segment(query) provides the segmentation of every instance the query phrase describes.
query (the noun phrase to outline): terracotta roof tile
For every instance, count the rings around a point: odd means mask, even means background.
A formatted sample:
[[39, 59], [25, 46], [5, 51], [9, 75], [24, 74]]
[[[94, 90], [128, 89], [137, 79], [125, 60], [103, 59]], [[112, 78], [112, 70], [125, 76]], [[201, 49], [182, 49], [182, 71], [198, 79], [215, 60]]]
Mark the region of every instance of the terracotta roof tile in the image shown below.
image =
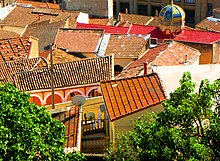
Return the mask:
[[60, 9], [59, 4], [50, 3], [46, 2], [42, 2], [30, 1], [20, 0], [16, 0], [16, 4], [18, 5], [27, 4], [33, 5], [31, 6], [35, 7], [50, 8], [56, 9]]
[[32, 7], [24, 7], [18, 6], [14, 8], [5, 19], [0, 22], [0, 24], [5, 25], [16, 26], [20, 27], [24, 27], [27, 25], [33, 24], [52, 19], [59, 21], [60, 20], [65, 20], [68, 18], [72, 19], [71, 20], [69, 25], [74, 26], [75, 22], [75, 20], [77, 17], [79, 13], [80, 12], [75, 12], [71, 13], [66, 11], [58, 10], [54, 9], [54, 11], [58, 11], [60, 13], [57, 15], [39, 14], [33, 13], [32, 11], [36, 8]]
[[[132, 24], [146, 25], [155, 18], [151, 17], [153, 16], [147, 16], [141, 15], [131, 14], [119, 13], [118, 19], [122, 22], [126, 22], [127, 21], [131, 23]], [[118, 24], [120, 27], [120, 22]]]
[[57, 119], [62, 122], [65, 126], [66, 134], [66, 141], [65, 148], [73, 148], [77, 146], [77, 135], [78, 127], [79, 115], [78, 108], [79, 107], [75, 106], [68, 111], [60, 113], [53, 114], [52, 117]]
[[207, 20], [209, 19], [204, 19], [204, 20], [200, 22], [196, 25], [196, 29], [201, 30], [212, 31], [216, 32], [220, 32], [220, 20], [215, 22], [216, 21]]
[[56, 38], [55, 44], [58, 48], [67, 49], [69, 53], [70, 52], [83, 52], [96, 53], [98, 49], [97, 47], [100, 45], [101, 39], [103, 34], [103, 30], [91, 29], [60, 29]]
[[160, 103], [164, 100], [166, 99], [164, 92], [157, 74], [152, 74], [138, 77], [134, 77], [126, 79], [114, 80], [108, 81], [104, 81], [100, 84], [103, 96], [107, 109], [109, 116], [111, 121], [113, 121], [120, 118], [149, 107]]
[[50, 20], [46, 20], [41, 22], [28, 25], [23, 35], [26, 36], [32, 36], [39, 39], [38, 41], [39, 45], [39, 51], [49, 50], [48, 49], [50, 44], [55, 42], [56, 35], [60, 27], [64, 27], [65, 23], [66, 23], [65, 20], [57, 21]]
[[0, 30], [0, 39], [5, 39], [19, 37], [20, 35], [20, 34], [13, 32], [4, 30]]
[[181, 43], [175, 42], [170, 43], [172, 44], [164, 44], [160, 46], [153, 48], [149, 50], [145, 53], [140, 58], [133, 61], [127, 66], [124, 69], [116, 78], [118, 79], [121, 78], [125, 78], [129, 77], [138, 76], [144, 74], [144, 63], [147, 63], [148, 72], [151, 68], [151, 66], [173, 66], [177, 65], [184, 66], [186, 65], [186, 53], [187, 55], [187, 65], [191, 65], [195, 63], [198, 60], [201, 53], [197, 50]]
[[105, 50], [105, 54], [107, 55], [111, 55], [114, 54], [115, 58], [137, 58], [143, 48], [146, 48], [146, 44], [149, 38], [149, 35], [133, 34], [111, 34], [108, 42], [107, 47]]
[[5, 62], [14, 60], [27, 59], [29, 55], [28, 56], [31, 44], [28, 37], [16, 37], [18, 38], [4, 39], [0, 40], [0, 62]]
[[46, 67], [47, 65], [47, 64], [46, 60], [39, 57], [40, 58], [24, 59], [17, 61], [12, 61], [8, 62], [0, 63], [1, 76], [0, 77], [0, 83], [5, 84], [7, 82], [12, 82], [13, 84], [13, 74], [20, 72], [32, 70], [38, 68]]
[[[54, 64], [54, 86], [55, 88], [72, 86], [96, 83], [100, 82], [102, 80], [107, 80], [111, 79], [112, 69], [112, 57], [103, 57], [105, 58], [100, 58], [88, 59], [77, 61], [70, 62], [59, 64]], [[25, 72], [15, 73], [14, 78], [15, 86], [21, 90], [22, 91], [28, 91], [35, 90], [48, 89], [51, 87], [51, 83], [50, 72], [48, 68], [43, 68], [39, 69]]]
[[[77, 55], [73, 53], [68, 53], [60, 49], [55, 48], [55, 50], [54, 48], [52, 52], [53, 56], [52, 54], [53, 59], [53, 63], [56, 64], [60, 63], [71, 62], [76, 60], [80, 60], [83, 58], [77, 57]], [[39, 54], [40, 56], [45, 58], [49, 63], [50, 59], [50, 50], [49, 50], [42, 52]]]
[[94, 24], [107, 25], [109, 24], [109, 19], [107, 18], [91, 18], [93, 19], [89, 19], [89, 24]]

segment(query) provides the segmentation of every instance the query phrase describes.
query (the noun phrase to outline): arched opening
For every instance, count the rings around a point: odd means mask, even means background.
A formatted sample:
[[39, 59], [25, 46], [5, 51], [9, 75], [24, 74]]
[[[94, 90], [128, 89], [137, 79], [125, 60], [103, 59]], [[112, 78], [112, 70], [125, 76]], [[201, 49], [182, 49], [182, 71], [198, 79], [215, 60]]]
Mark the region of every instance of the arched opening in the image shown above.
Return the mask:
[[34, 103], [39, 106], [43, 105], [42, 104], [40, 98], [36, 97], [37, 96], [32, 96], [30, 100], [29, 101]]
[[[54, 104], [61, 103], [62, 103], [62, 99], [59, 95], [55, 94], [54, 97]], [[52, 96], [51, 95], [47, 98], [46, 103], [46, 105], [51, 105], [52, 103]]]
[[88, 93], [88, 97], [90, 97], [88, 98], [101, 96], [103, 95], [97, 90], [99, 89], [93, 89]]
[[74, 91], [72, 92], [68, 95], [66, 100], [69, 101], [73, 100], [72, 99], [72, 97], [74, 97], [76, 95], [81, 95], [83, 94], [77, 91]]
[[120, 74], [123, 69], [124, 68], [120, 65], [114, 65], [114, 76], [116, 76]]

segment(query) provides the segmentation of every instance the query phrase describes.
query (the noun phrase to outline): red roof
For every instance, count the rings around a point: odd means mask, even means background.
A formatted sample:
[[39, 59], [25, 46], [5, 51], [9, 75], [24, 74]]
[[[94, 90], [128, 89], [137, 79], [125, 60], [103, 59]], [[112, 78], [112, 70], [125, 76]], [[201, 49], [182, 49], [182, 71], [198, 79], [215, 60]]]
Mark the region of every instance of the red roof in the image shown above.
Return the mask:
[[106, 33], [117, 34], [151, 34], [152, 39], [153, 38], [162, 39], [172, 39], [177, 41], [190, 42], [197, 43], [210, 44], [220, 41], [220, 33], [208, 32], [204, 31], [190, 30], [186, 30], [184, 29], [180, 34], [175, 36], [174, 38], [166, 37], [163, 35], [159, 28], [159, 27], [150, 26], [138, 25], [133, 24], [129, 27], [124, 27], [110, 26], [91, 24], [85, 24], [77, 23], [77, 28], [89, 28], [100, 29], [104, 29]]
[[157, 74], [154, 73], [149, 75], [130, 78], [125, 79], [115, 80], [104, 81], [100, 84], [103, 96], [106, 106], [110, 120], [113, 121], [118, 119], [140, 111], [153, 106], [159, 104], [166, 99], [160, 80]]

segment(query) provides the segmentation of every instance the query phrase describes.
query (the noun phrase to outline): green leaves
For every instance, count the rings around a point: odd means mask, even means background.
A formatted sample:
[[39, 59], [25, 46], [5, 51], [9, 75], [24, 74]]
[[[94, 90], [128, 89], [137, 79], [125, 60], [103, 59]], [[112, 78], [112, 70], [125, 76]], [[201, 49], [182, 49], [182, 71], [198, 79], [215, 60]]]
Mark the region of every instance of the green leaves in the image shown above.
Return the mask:
[[79, 154], [68, 154], [68, 155], [64, 153], [65, 135], [65, 127], [61, 122], [57, 120], [52, 118], [51, 114], [47, 111], [45, 107], [41, 107], [29, 102], [30, 97], [28, 93], [21, 92], [12, 85], [8, 83], [4, 85], [0, 85], [0, 160], [14, 160], [18, 161], [29, 160], [52, 160], [65, 161], [69, 159], [69, 156], [73, 161], [75, 155], [77, 159], [84, 158]]
[[125, 151], [123, 144], [125, 144], [131, 152], [129, 154], [136, 157], [134, 160], [176, 160], [174, 161], [197, 160], [205, 161], [214, 160], [220, 160], [220, 121], [219, 117], [220, 111], [220, 80], [216, 80], [212, 85], [208, 80], [203, 80], [198, 91], [195, 91], [195, 83], [192, 81], [190, 73], [186, 72], [180, 81], [180, 86], [174, 92], [170, 94], [170, 99], [163, 102], [164, 110], [163, 112], [157, 114], [149, 113], [136, 121], [134, 132], [130, 132], [124, 136], [123, 135], [124, 140], [116, 144], [114, 149], [112, 151], [108, 151], [108, 160], [112, 160], [112, 157], [117, 158], [121, 157], [127, 159], [118, 152]]

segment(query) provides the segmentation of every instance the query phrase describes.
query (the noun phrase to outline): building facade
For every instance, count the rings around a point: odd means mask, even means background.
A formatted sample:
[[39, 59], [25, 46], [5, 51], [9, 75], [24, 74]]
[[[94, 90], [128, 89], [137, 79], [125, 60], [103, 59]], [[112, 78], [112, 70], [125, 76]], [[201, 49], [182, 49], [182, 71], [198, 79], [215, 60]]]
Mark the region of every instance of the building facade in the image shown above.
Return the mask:
[[[117, 16], [119, 12], [123, 12], [124, 13], [126, 12], [134, 14], [140, 14], [149, 16], [153, 16], [158, 15], [158, 14], [163, 7], [171, 3], [171, 1], [169, 0], [114, 0], [113, 13]], [[184, 10], [186, 14], [186, 24], [189, 25], [194, 25], [204, 19], [208, 16], [212, 15], [212, 12], [214, 8], [219, 8], [220, 6], [220, 1], [218, 0], [173, 0], [174, 4], [181, 6]]]

